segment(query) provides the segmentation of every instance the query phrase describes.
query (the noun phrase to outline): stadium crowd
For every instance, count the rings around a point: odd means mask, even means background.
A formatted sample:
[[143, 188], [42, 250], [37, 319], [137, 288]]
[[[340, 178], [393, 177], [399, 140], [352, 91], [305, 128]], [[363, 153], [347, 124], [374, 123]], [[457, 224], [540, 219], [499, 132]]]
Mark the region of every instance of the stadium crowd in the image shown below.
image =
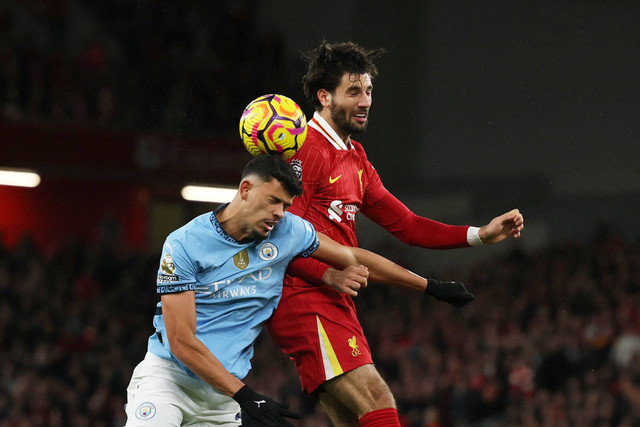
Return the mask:
[[[406, 427], [489, 426], [547, 427], [552, 426], [632, 427], [640, 424], [640, 250], [636, 242], [625, 242], [612, 233], [600, 233], [592, 244], [555, 246], [529, 255], [516, 250], [503, 258], [481, 263], [465, 271], [448, 271], [448, 275], [464, 278], [477, 300], [458, 311], [442, 303], [415, 298], [410, 291], [374, 284], [356, 298], [361, 319], [372, 346], [375, 362], [392, 388]], [[93, 243], [63, 242], [54, 253], [44, 254], [25, 237], [17, 246], [0, 250], [0, 370], [0, 427], [75, 426], [123, 426], [125, 391], [133, 367], [144, 354], [156, 300], [154, 279], [159, 255], [131, 251], [121, 245], [113, 226], [104, 226], [100, 239]], [[301, 394], [295, 368], [265, 333], [259, 340], [253, 369], [246, 381], [256, 389], [287, 401], [303, 415], [297, 426], [328, 427], [328, 421], [316, 401]]]
[[268, 31], [258, 34], [255, 23], [258, 6], [252, 1], [187, 2], [60, 0], [5, 1], [0, 6], [0, 120], [53, 123], [77, 126], [96, 126], [119, 129], [150, 130], [180, 134], [206, 134], [237, 131], [238, 111], [266, 90], [279, 93], [299, 91], [299, 76], [290, 81], [290, 76], [303, 74], [300, 70], [289, 72], [292, 64], [284, 58], [284, 41], [278, 33]]

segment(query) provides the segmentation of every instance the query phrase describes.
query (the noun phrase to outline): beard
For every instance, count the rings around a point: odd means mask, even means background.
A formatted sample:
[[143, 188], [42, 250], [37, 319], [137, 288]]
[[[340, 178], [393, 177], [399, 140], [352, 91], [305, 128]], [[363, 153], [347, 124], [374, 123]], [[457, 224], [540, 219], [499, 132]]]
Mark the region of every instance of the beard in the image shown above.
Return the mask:
[[351, 115], [348, 116], [346, 111], [340, 106], [332, 102], [330, 112], [333, 123], [341, 130], [349, 135], [354, 134], [360, 133], [365, 131], [368, 123], [368, 120], [363, 124], [356, 123], [351, 120]]

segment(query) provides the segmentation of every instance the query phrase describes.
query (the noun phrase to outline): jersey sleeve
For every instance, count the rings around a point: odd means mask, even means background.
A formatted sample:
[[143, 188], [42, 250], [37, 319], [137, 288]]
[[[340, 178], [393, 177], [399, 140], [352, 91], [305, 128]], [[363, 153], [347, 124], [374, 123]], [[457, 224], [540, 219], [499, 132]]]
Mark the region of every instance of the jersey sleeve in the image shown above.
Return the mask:
[[304, 258], [300, 257], [295, 257], [289, 264], [287, 270], [287, 274], [291, 276], [300, 278], [311, 284], [318, 285], [323, 285], [322, 281], [322, 277], [326, 271], [330, 266], [316, 259], [308, 257]]
[[301, 250], [298, 255], [299, 256], [305, 258], [310, 256], [319, 246], [319, 240], [315, 229], [311, 223], [297, 216], [293, 216], [296, 220], [297, 224], [294, 230], [294, 236], [300, 240], [300, 246]]
[[374, 199], [363, 204], [362, 213], [387, 230], [404, 243], [411, 245], [434, 249], [444, 249], [469, 247], [467, 240], [467, 232], [468, 226], [461, 226], [449, 225], [423, 217], [419, 216], [414, 213], [394, 196], [383, 187], [377, 189]]
[[404, 243], [415, 246], [433, 249], [445, 249], [466, 247], [470, 246], [467, 241], [467, 232], [468, 226], [459, 226], [449, 225], [416, 215], [385, 188], [376, 170], [368, 160], [365, 152], [361, 145], [357, 143], [354, 145], [363, 160], [368, 184], [366, 188], [361, 211], [366, 216], [387, 230]]
[[156, 282], [158, 294], [164, 294], [177, 293], [187, 291], [195, 291], [195, 274], [196, 270], [182, 243], [170, 235], [166, 240], [164, 245]]

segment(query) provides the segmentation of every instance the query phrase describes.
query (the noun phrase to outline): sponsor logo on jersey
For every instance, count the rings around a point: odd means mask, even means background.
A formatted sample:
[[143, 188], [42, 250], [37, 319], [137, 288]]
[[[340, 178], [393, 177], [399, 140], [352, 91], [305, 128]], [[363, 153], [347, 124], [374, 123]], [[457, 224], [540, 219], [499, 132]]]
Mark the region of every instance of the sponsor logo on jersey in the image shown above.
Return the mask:
[[265, 260], [263, 261], [268, 261], [272, 260], [276, 258], [278, 254], [278, 250], [276, 246], [272, 243], [268, 242], [264, 243], [263, 243], [260, 249], [259, 254], [260, 259]]
[[156, 413], [156, 407], [150, 402], [144, 402], [138, 406], [135, 412], [136, 418], [142, 420], [146, 420], [150, 419], [154, 417]]
[[330, 205], [328, 209], [328, 214], [330, 219], [339, 223], [344, 219], [351, 221], [355, 221], [356, 214], [359, 212], [358, 206], [351, 204], [343, 204], [343, 202], [339, 200], [334, 200]]
[[342, 174], [339, 175], [335, 177], [333, 177], [329, 176], [329, 180], [330, 184], [334, 184], [337, 181], [342, 177]]
[[233, 261], [235, 266], [240, 269], [242, 270], [246, 269], [249, 265], [249, 259], [248, 252], [245, 248], [243, 250], [237, 253], [233, 256]]
[[353, 357], [355, 357], [361, 354], [361, 353], [356, 342], [356, 336], [351, 337], [353, 338], [348, 339], [348, 343], [352, 350], [351, 352]]
[[302, 180], [302, 161], [298, 159], [294, 159], [290, 161], [290, 164], [299, 180]]
[[176, 267], [170, 254], [165, 254], [162, 259], [161, 264], [161, 269], [165, 274], [169, 275], [173, 275], [176, 269]]
[[235, 279], [229, 279], [210, 283], [210, 284], [197, 285], [195, 289], [198, 294], [204, 294], [208, 298], [220, 299], [233, 298], [254, 295], [258, 292], [256, 283], [270, 278], [273, 271], [271, 267], [267, 267], [242, 276]]
[[197, 291], [203, 294], [208, 294], [207, 298], [218, 299], [224, 299], [242, 297], [254, 295], [257, 293], [257, 289], [256, 285], [252, 285], [242, 286], [232, 285], [219, 290], [212, 292], [208, 290], [204, 291]]
[[177, 275], [172, 275], [158, 274], [157, 277], [157, 283], [171, 283], [179, 281], [179, 276]]

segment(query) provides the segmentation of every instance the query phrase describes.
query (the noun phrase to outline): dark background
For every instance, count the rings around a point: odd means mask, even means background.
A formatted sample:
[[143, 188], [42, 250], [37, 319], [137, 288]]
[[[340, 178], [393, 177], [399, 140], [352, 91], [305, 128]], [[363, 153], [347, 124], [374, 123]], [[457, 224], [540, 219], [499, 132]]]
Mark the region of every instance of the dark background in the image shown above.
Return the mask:
[[[96, 137], [60, 138], [46, 144], [44, 159], [36, 137], [28, 136], [18, 145], [12, 136], [25, 128], [2, 133], [6, 166], [39, 167], [51, 175], [88, 176], [110, 182], [125, 177], [142, 192], [150, 188], [148, 172], [157, 172], [156, 184], [162, 181], [164, 201], [179, 200], [179, 190], [185, 182], [196, 181], [235, 185], [242, 163], [248, 160], [237, 142], [237, 118], [248, 101], [263, 93], [280, 92], [295, 98], [310, 116], [312, 111], [302, 94], [300, 79], [306, 68], [299, 55], [322, 41], [353, 40], [371, 48], [384, 47], [388, 52], [380, 58], [369, 130], [359, 138], [389, 189], [419, 213], [447, 222], [481, 224], [497, 214], [517, 206], [526, 214], [532, 248], [553, 241], [580, 239], [601, 221], [614, 225], [631, 238], [640, 228], [637, 218], [640, 189], [640, 75], [640, 6], [637, 2], [567, 1], [556, 2], [434, 1], [412, 3], [337, 1], [301, 3], [285, 1], [158, 3], [150, 2], [4, 1], [2, 17], [4, 51], [17, 51], [18, 96], [4, 84], [3, 112], [9, 124], [67, 125], [66, 129], [99, 129]], [[69, 140], [73, 140], [81, 153], [83, 138], [96, 155], [69, 168]], [[107, 172], [98, 173], [102, 159], [120, 152], [122, 161], [135, 164], [126, 172], [109, 163]], [[175, 218], [167, 228], [147, 227], [148, 241], [156, 245], [166, 230], [184, 218]], [[167, 157], [156, 162], [141, 160], [141, 153], [155, 150]], [[158, 190], [148, 196], [151, 214], [156, 211]], [[118, 138], [127, 131], [134, 142], [103, 142]], [[54, 82], [54, 90], [38, 89], [40, 81]], [[111, 94], [111, 107], [104, 113], [104, 92]], [[193, 137], [210, 153], [195, 152]], [[73, 99], [85, 101], [79, 108]]]
[[295, 62], [296, 52], [315, 46], [321, 37], [331, 41], [355, 40], [369, 47], [385, 47], [388, 52], [380, 61], [380, 75], [375, 83], [373, 116], [370, 130], [365, 139], [369, 151], [381, 170], [389, 171], [390, 179], [407, 186], [416, 178], [430, 179], [536, 175], [548, 180], [555, 194], [589, 194], [638, 192], [639, 178], [637, 141], [639, 130], [639, 82], [640, 6], [634, 2], [564, 1], [557, 2], [430, 1], [409, 5], [381, 2], [329, 2], [305, 7], [315, 19], [313, 23], [285, 18], [290, 2], [270, 2], [263, 4], [264, 16], [259, 21], [262, 28], [278, 28], [284, 33], [288, 57]]
[[[310, 105], [303, 99], [300, 80], [305, 68], [299, 54], [323, 41], [352, 41], [388, 51], [379, 61], [369, 129], [355, 138], [362, 142], [387, 187], [418, 214], [449, 223], [481, 225], [515, 206], [523, 212], [526, 226], [522, 238], [493, 247], [424, 252], [397, 242], [365, 218], [358, 218], [359, 243], [425, 275], [465, 280], [478, 299], [462, 311], [378, 286], [358, 297], [358, 309], [378, 365], [397, 398], [406, 426], [454, 426], [547, 425], [561, 418], [569, 425], [635, 427], [640, 419], [640, 362], [613, 360], [640, 350], [640, 148], [640, 3], [636, 1], [322, 1], [0, 0], [0, 166], [36, 169], [43, 181], [36, 189], [0, 187], [0, 345], [0, 426], [122, 426], [126, 384], [135, 365], [143, 356], [157, 297], [153, 292], [160, 246], [167, 233], [212, 206], [181, 200], [180, 188], [194, 182], [235, 186], [248, 156], [236, 134], [243, 106], [262, 93], [289, 94], [311, 115]], [[249, 382], [264, 393], [285, 399], [304, 415], [298, 426], [324, 427], [327, 422], [319, 407], [301, 395], [292, 365], [268, 339], [260, 339]], [[612, 351], [617, 343], [631, 351]], [[533, 391], [525, 388], [536, 377]]]
[[[481, 224], [501, 212], [518, 206], [525, 214], [528, 230], [522, 246], [533, 249], [554, 241], [588, 241], [599, 222], [613, 224], [630, 239], [639, 232], [640, 155], [640, 5], [636, 2], [569, 1], [515, 2], [484, 1], [372, 2], [327, 2], [304, 5], [314, 20], [287, 19], [286, 10], [297, 10], [289, 1], [264, 3], [259, 28], [283, 30], [289, 61], [297, 67], [297, 52], [313, 47], [322, 38], [330, 41], [353, 40], [371, 48], [382, 47], [388, 51], [379, 61], [380, 76], [374, 81], [374, 101], [368, 132], [354, 137], [364, 143], [370, 157], [388, 187], [413, 208], [429, 216], [449, 222]], [[436, 254], [434, 266], [448, 262], [451, 255]], [[361, 243], [366, 244], [381, 233], [362, 233]]]

